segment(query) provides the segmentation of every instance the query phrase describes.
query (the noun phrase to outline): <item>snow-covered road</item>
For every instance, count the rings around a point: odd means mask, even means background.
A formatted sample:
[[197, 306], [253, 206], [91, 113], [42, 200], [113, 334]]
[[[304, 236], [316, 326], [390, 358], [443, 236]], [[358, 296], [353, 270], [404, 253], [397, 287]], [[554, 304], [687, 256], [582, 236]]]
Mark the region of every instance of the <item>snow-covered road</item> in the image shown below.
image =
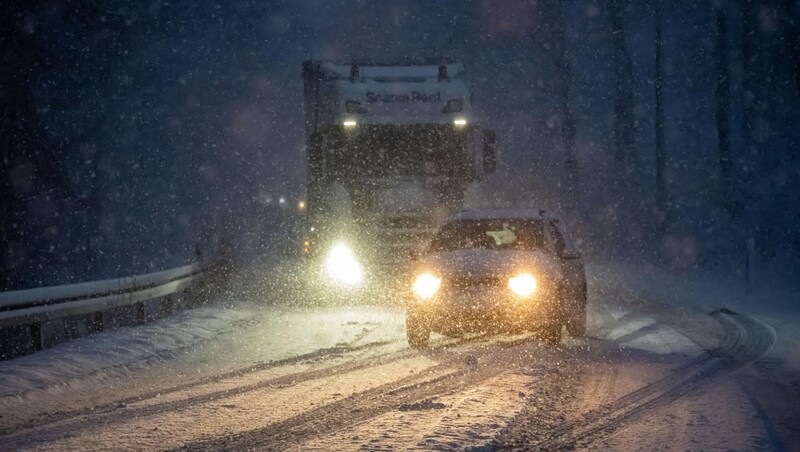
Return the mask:
[[[455, 338], [435, 337], [427, 350], [410, 350], [405, 343], [403, 308], [356, 306], [291, 308], [263, 301], [279, 295], [246, 284], [238, 302], [200, 308], [145, 327], [113, 331], [82, 339], [0, 365], [0, 450], [127, 449], [131, 450], [206, 449], [388, 450], [393, 449], [660, 449], [689, 450], [797, 448], [800, 443], [800, 380], [791, 358], [797, 351], [795, 337], [751, 315], [726, 309], [709, 312], [698, 304], [650, 301], [631, 293], [630, 288], [610, 283], [595, 276], [591, 292], [589, 336], [584, 339], [565, 338], [561, 347], [548, 346], [530, 335]], [[253, 281], [252, 272], [241, 277]]]

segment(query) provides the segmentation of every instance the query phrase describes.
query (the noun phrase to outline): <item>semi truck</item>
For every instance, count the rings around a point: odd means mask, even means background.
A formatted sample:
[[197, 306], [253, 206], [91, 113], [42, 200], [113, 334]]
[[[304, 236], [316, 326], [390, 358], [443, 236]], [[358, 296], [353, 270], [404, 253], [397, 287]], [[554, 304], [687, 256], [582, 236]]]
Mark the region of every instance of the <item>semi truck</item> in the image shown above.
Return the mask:
[[335, 281], [356, 285], [365, 273], [395, 269], [412, 259], [428, 241], [439, 225], [453, 212], [461, 207], [468, 185], [496, 169], [495, 132], [481, 127], [472, 104], [473, 97], [465, 77], [464, 64], [448, 59], [437, 59], [432, 61], [304, 61], [303, 69], [307, 171], [306, 194], [306, 235], [302, 244], [305, 255], [321, 257]]

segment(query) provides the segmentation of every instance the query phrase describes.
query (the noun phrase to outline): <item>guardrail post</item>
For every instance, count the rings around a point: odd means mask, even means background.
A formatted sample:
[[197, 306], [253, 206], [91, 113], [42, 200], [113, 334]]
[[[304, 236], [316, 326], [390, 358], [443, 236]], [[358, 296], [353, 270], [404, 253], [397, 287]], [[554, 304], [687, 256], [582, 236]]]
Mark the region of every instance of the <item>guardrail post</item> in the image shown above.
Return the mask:
[[30, 331], [33, 343], [33, 347], [34, 351], [41, 351], [44, 347], [43, 341], [42, 328], [40, 323], [34, 323], [30, 325]]
[[144, 302], [137, 302], [134, 304], [135, 312], [135, 319], [137, 324], [140, 325], [144, 324], [146, 320]]
[[95, 331], [104, 331], [104, 311], [97, 311], [92, 314], [92, 329]]

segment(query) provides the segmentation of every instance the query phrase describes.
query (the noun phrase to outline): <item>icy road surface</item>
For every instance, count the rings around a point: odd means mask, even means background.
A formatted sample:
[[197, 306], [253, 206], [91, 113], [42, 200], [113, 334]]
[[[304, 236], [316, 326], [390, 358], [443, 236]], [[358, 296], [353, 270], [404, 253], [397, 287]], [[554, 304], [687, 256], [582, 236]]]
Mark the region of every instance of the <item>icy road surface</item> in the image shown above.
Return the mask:
[[592, 267], [590, 281], [589, 338], [565, 338], [561, 346], [548, 346], [531, 335], [453, 338], [435, 336], [428, 350], [410, 350], [405, 341], [402, 307], [326, 307], [290, 308], [278, 303], [284, 292], [258, 284], [260, 271], [243, 272], [235, 303], [227, 300], [139, 328], [117, 330], [63, 344], [35, 355], [0, 363], [0, 450], [161, 450], [165, 449], [348, 450], [444, 449], [517, 450], [531, 449], [706, 450], [798, 449], [800, 442], [800, 395], [797, 329], [784, 318], [777, 329], [767, 320], [728, 309], [709, 311], [705, 304], [649, 301], [626, 285], [612, 282], [615, 270]]

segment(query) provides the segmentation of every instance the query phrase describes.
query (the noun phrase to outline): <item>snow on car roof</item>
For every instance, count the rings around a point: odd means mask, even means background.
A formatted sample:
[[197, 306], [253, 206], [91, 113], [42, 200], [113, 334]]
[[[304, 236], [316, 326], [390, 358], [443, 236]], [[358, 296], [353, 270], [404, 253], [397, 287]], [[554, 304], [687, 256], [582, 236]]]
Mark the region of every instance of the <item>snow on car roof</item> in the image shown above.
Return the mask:
[[458, 212], [452, 216], [452, 219], [457, 220], [501, 219], [539, 219], [545, 217], [549, 218], [551, 215], [549, 211], [543, 209], [525, 208], [482, 208], [478, 209], [465, 209]]

